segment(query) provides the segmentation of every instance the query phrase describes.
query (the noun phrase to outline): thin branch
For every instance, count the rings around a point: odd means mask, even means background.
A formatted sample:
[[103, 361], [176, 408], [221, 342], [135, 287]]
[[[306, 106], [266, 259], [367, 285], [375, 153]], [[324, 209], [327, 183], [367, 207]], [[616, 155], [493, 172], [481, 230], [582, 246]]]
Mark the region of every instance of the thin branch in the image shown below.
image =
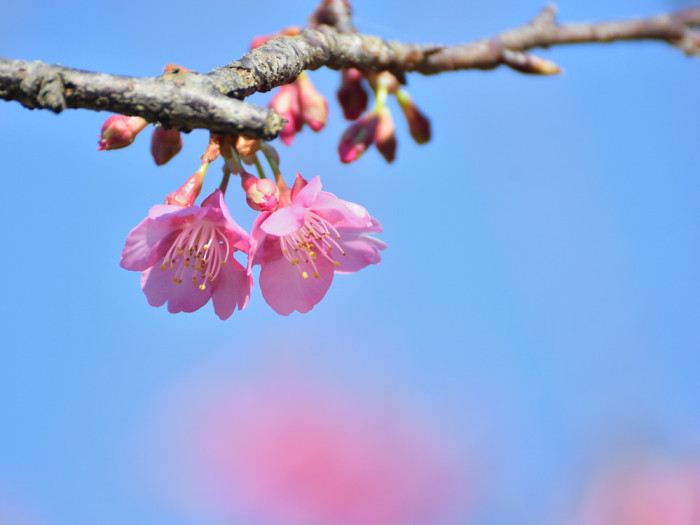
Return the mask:
[[700, 6], [644, 19], [594, 23], [556, 24], [556, 7], [549, 5], [528, 24], [474, 42], [452, 46], [407, 44], [353, 32], [348, 0], [324, 0], [311, 18], [312, 24], [296, 36], [275, 39], [250, 52], [240, 59], [203, 75], [183, 70], [176, 70], [154, 78], [141, 78], [92, 73], [34, 62], [0, 59], [0, 98], [17, 101], [30, 108], [46, 108], [58, 112], [65, 108], [84, 108], [136, 115], [179, 129], [205, 128], [221, 134], [239, 133], [267, 139], [274, 138], [285, 121], [269, 110], [235, 100], [294, 81], [302, 71], [328, 67], [335, 70], [353, 67], [365, 71], [389, 70], [400, 78], [408, 71], [427, 75], [456, 70], [489, 69], [505, 65], [522, 72], [537, 72], [532, 60], [524, 51], [556, 45], [580, 43], [604, 43], [629, 40], [655, 40], [672, 44], [688, 54], [700, 54], [700, 32], [692, 28], [700, 26]]

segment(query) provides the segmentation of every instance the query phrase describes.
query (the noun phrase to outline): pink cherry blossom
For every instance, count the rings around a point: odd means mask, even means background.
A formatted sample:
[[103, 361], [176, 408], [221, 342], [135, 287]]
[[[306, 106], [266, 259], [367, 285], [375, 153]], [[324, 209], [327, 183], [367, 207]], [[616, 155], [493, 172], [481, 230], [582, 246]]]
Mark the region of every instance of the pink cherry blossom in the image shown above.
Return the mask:
[[278, 313], [287, 315], [294, 311], [307, 312], [324, 297], [336, 273], [353, 273], [371, 264], [378, 264], [381, 259], [380, 251], [386, 248], [385, 243], [367, 235], [383, 231], [380, 225], [362, 206], [339, 199], [335, 195], [321, 190], [320, 177], [316, 177], [308, 183], [299, 174], [293, 187], [281, 200], [283, 206], [274, 211], [261, 212], [252, 228], [248, 266], [261, 265], [260, 288], [267, 303]]
[[221, 190], [217, 190], [199, 206], [183, 207], [175, 205], [157, 205], [150, 209], [149, 216], [130, 232], [121, 256], [121, 265], [124, 269], [142, 272], [141, 285], [150, 305], [161, 306], [167, 302], [169, 313], [192, 312], [202, 307], [211, 297], [215, 312], [223, 320], [231, 316], [236, 306], [241, 310], [247, 305], [252, 285], [250, 274], [233, 256], [235, 250], [248, 251], [248, 234], [230, 218]]

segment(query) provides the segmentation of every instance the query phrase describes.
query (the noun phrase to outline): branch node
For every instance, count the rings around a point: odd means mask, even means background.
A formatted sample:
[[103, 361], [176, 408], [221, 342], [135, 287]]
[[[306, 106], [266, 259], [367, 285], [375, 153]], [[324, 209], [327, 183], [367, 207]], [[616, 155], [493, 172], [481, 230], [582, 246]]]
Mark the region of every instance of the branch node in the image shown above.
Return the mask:
[[689, 28], [685, 30], [682, 38], [674, 43], [675, 46], [687, 55], [692, 56], [700, 56], [700, 31]]
[[18, 71], [18, 77], [22, 79], [19, 84], [19, 90], [23, 96], [21, 102], [27, 107], [32, 109], [37, 108], [48, 109], [56, 113], [60, 113], [66, 106], [63, 81], [59, 72], [52, 68], [47, 68], [42, 62], [35, 62], [27, 63]]
[[558, 11], [558, 7], [553, 3], [549, 3], [531, 20], [530, 25], [535, 27], [542, 28], [549, 26], [552, 26], [556, 24], [556, 18]]

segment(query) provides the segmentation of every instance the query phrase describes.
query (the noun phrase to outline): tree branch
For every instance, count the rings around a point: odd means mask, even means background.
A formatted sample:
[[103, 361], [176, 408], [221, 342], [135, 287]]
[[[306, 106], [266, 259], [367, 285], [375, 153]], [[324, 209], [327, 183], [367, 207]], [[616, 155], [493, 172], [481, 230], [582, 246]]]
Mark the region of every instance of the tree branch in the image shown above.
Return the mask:
[[284, 125], [284, 120], [273, 111], [229, 97], [214, 89], [207, 77], [193, 72], [176, 69], [159, 77], [129, 77], [90, 72], [35, 62], [0, 58], [0, 98], [17, 101], [31, 109], [37, 108], [48, 109], [58, 113], [67, 108], [80, 108], [111, 111], [128, 115], [140, 116], [151, 122], [159, 122], [168, 127], [186, 130], [205, 128], [215, 133], [234, 135], [241, 133], [249, 134], [269, 140], [273, 139]]
[[203, 75], [181, 69], [170, 71], [158, 77], [128, 77], [88, 72], [36, 62], [0, 59], [0, 98], [17, 101], [30, 108], [43, 108], [58, 112], [66, 108], [86, 108], [141, 116], [150, 121], [180, 129], [205, 128], [220, 134], [242, 134], [268, 139], [275, 138], [285, 121], [270, 110], [236, 100], [294, 81], [302, 71], [328, 67], [336, 70], [353, 67], [365, 71], [389, 70], [400, 78], [408, 71], [427, 75], [456, 70], [489, 69], [505, 65], [522, 72], [531, 72], [527, 50], [565, 44], [642, 40], [656, 40], [670, 43], [688, 54], [700, 54], [700, 32], [693, 28], [700, 25], [700, 6], [649, 18], [597, 23], [556, 24], [556, 7], [549, 5], [528, 24], [474, 42], [451, 46], [435, 44], [424, 45], [401, 43], [354, 32], [350, 19], [351, 12], [347, 0], [324, 0], [311, 19], [313, 25], [306, 27], [298, 36], [275, 39], [250, 52], [240, 59]]

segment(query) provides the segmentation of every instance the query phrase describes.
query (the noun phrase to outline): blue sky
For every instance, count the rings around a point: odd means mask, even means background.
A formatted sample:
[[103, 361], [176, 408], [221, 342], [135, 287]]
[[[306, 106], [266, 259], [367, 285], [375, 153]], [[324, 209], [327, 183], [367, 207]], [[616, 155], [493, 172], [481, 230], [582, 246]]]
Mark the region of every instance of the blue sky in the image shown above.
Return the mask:
[[[337, 161], [336, 142], [347, 124], [333, 98], [340, 74], [327, 70], [309, 74], [331, 103], [329, 126], [317, 135], [305, 130], [290, 149], [278, 143], [283, 173], [322, 177], [325, 189], [366, 207], [383, 224], [387, 247], [382, 264], [335, 280], [326, 298], [309, 314], [279, 317], [255, 290], [248, 308], [222, 323], [208, 306], [193, 314], [172, 315], [147, 305], [137, 274], [120, 269], [119, 258], [127, 232], [195, 170], [208, 137], [199, 130], [188, 135], [181, 155], [161, 169], [152, 165], [147, 134], [123, 151], [97, 152], [97, 134], [107, 114], [69, 110], [59, 116], [0, 102], [4, 243], [1, 317], [4, 335], [0, 361], [0, 492], [43, 524], [102, 523], [205, 523], [148, 494], [142, 479], [138, 442], [156, 398], [192, 375], [211, 368], [230, 372], [233, 382], [280, 367], [310, 369], [367, 398], [386, 396], [432, 421], [458, 443], [473, 464], [480, 495], [466, 522], [471, 524], [554, 523], [573, 508], [593, 470], [634, 450], [682, 460], [700, 455], [700, 381], [700, 266], [698, 140], [700, 63], [659, 42], [559, 47], [539, 53], [565, 68], [561, 77], [529, 77], [506, 70], [409, 77], [409, 92], [433, 122], [433, 141], [425, 146], [413, 145], [396, 106], [398, 160], [388, 167], [375, 150], [348, 167]], [[212, 1], [204, 5], [185, 1], [110, 4], [78, 1], [70, 5], [34, 0], [0, 5], [0, 55], [120, 74], [155, 75], [170, 61], [203, 72], [243, 55], [252, 37], [304, 22], [316, 3]], [[458, 43], [527, 22], [541, 6], [537, 1], [431, 2], [430, 7], [362, 1], [354, 2], [357, 26], [365, 32], [404, 41]], [[680, 4], [655, 0], [563, 1], [559, 5], [563, 21], [650, 15]], [[227, 200], [233, 216], [248, 229], [254, 218], [234, 185]], [[205, 183], [205, 194], [216, 186], [217, 164]], [[250, 99], [265, 104], [268, 93]]]

